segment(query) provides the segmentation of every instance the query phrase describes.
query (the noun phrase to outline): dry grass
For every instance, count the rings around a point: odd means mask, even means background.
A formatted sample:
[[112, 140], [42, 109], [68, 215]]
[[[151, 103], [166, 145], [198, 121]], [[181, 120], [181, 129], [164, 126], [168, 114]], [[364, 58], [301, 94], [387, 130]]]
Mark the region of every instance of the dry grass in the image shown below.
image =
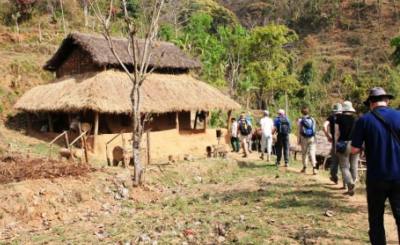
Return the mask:
[[[59, 49], [54, 55], [46, 64], [44, 68], [52, 71], [56, 70], [65, 60], [73, 49], [79, 47], [90, 55], [95, 64], [99, 65], [101, 67], [109, 65], [120, 65], [112, 53], [104, 37], [97, 35], [78, 33], [72, 33], [64, 40]], [[156, 42], [152, 50], [152, 57], [150, 61], [150, 65], [157, 68], [172, 68], [185, 69], [198, 68], [200, 67], [200, 63], [190, 58], [181, 50], [172, 43], [162, 42]], [[127, 51], [128, 41], [124, 39], [113, 38], [114, 46], [117, 53], [124, 64], [132, 65], [132, 60]], [[143, 51], [144, 41], [142, 40], [138, 40], [139, 57]]]
[[[38, 86], [29, 91], [20, 98], [14, 107], [17, 109], [34, 112], [43, 111], [55, 111], [72, 112], [88, 110], [92, 110], [107, 113], [130, 113], [132, 107], [130, 97], [130, 92], [132, 88], [132, 84], [127, 75], [122, 72], [108, 70], [100, 73], [79, 75], [65, 78], [50, 84]], [[176, 111], [194, 111], [220, 109], [224, 110], [239, 109], [240, 107], [236, 102], [223, 94], [217, 89], [195, 79], [189, 75], [179, 75], [151, 74], [143, 84], [141, 91], [142, 99], [142, 112], [161, 113]]]

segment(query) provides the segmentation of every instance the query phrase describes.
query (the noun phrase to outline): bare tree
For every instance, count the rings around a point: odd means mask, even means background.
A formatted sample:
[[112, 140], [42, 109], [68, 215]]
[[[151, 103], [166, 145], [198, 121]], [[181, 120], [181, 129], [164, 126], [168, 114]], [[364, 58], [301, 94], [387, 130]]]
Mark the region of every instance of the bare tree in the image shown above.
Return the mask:
[[141, 143], [144, 130], [144, 123], [146, 122], [147, 116], [142, 113], [141, 108], [141, 87], [149, 74], [153, 72], [154, 67], [151, 67], [152, 49], [156, 40], [158, 31], [158, 24], [164, 0], [155, 0], [152, 4], [151, 12], [148, 16], [149, 22], [145, 29], [144, 38], [139, 47], [139, 40], [137, 36], [139, 25], [135, 20], [129, 16], [126, 0], [122, 0], [123, 9], [124, 13], [125, 27], [127, 31], [127, 51], [130, 57], [133, 69], [132, 73], [127, 66], [121, 59], [115, 48], [113, 40], [110, 32], [110, 28], [114, 7], [114, 1], [110, 0], [108, 15], [103, 15], [97, 0], [91, 0], [90, 3], [98, 20], [99, 20], [102, 26], [102, 34], [107, 41], [110, 49], [132, 83], [132, 89], [130, 97], [132, 105], [132, 127], [133, 131], [132, 136], [133, 158], [134, 166], [134, 182], [135, 186], [142, 185], [142, 180], [143, 168], [141, 162]]

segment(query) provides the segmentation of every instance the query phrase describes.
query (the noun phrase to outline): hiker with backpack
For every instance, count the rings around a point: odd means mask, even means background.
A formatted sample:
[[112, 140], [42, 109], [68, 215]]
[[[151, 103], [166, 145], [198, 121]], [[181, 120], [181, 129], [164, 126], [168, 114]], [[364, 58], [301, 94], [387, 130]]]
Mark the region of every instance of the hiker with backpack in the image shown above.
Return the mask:
[[[337, 141], [335, 129], [336, 120], [338, 116], [342, 113], [342, 105], [341, 103], [337, 103], [333, 105], [331, 114], [326, 120], [323, 125], [323, 131], [328, 140], [331, 144], [330, 159], [330, 180], [336, 184], [338, 184], [339, 177], [338, 179], [338, 177], [339, 163], [336, 150], [336, 145]], [[343, 179], [343, 187], [345, 190], [345, 184]]]
[[311, 161], [313, 174], [315, 175], [317, 174], [316, 163], [316, 140], [315, 136], [316, 132], [316, 123], [315, 119], [310, 116], [308, 107], [303, 107], [301, 111], [302, 115], [298, 122], [299, 133], [298, 136], [298, 143], [301, 147], [302, 153], [302, 159], [303, 167], [300, 173], [306, 173], [308, 159], [309, 157]]
[[400, 112], [393, 109], [388, 106], [389, 101], [395, 97], [387, 93], [382, 87], [377, 87], [370, 90], [368, 99], [363, 103], [369, 107], [370, 112], [365, 114], [357, 121], [352, 139], [352, 153], [356, 154], [360, 153], [364, 144], [367, 164], [366, 182], [369, 228], [369, 236], [372, 245], [386, 245], [384, 222], [385, 204], [387, 198], [391, 206], [392, 214], [396, 221], [398, 236], [400, 236]]
[[347, 194], [351, 196], [354, 195], [355, 184], [358, 178], [358, 168], [359, 154], [355, 154], [351, 153], [351, 141], [353, 130], [357, 121], [357, 117], [355, 109], [350, 101], [345, 101], [342, 106], [343, 114], [338, 115], [336, 121], [335, 128], [337, 134], [336, 137], [337, 137], [336, 150], [339, 162], [340, 167], [342, 171], [345, 184], [348, 190], [345, 194]]
[[238, 121], [238, 133], [241, 145], [242, 145], [243, 153], [243, 157], [247, 157], [249, 154], [249, 148], [248, 141], [250, 134], [251, 136], [252, 128], [248, 121], [246, 120], [245, 113], [242, 113]]
[[275, 145], [277, 158], [276, 161], [276, 166], [279, 166], [282, 156], [282, 150], [284, 157], [285, 167], [288, 167], [289, 161], [289, 137], [291, 130], [291, 124], [283, 109], [279, 109], [278, 111], [278, 115], [275, 119], [274, 122], [274, 126], [273, 133], [277, 133], [277, 141]]

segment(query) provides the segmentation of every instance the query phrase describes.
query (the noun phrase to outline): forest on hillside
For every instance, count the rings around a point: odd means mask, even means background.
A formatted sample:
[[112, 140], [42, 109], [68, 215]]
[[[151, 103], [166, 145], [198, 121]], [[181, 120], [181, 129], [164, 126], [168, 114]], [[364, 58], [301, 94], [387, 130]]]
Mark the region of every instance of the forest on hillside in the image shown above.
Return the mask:
[[[242, 104], [245, 109], [276, 109], [280, 107], [289, 107], [291, 116], [297, 116], [299, 107], [307, 104], [318, 118], [328, 115], [332, 103], [346, 99], [353, 101], [359, 110], [364, 110], [362, 103], [369, 87], [380, 85], [395, 94], [400, 94], [400, 70], [397, 66], [400, 61], [400, 38], [396, 38], [400, 15], [400, 2], [393, 0], [278, 0], [237, 1], [229, 0], [168, 0], [160, 20], [159, 39], [172, 42], [202, 62], [202, 69], [196, 72], [200, 78], [225, 92]], [[55, 50], [64, 36], [73, 31], [100, 33], [101, 28], [91, 8], [90, 0], [1, 0], [0, 5], [0, 42], [1, 63], [0, 74], [6, 78], [0, 84], [1, 113], [9, 115], [14, 99], [31, 86], [50, 81], [53, 75], [41, 70], [43, 63]], [[129, 0], [129, 15], [144, 27], [146, 23], [146, 13], [152, 1]], [[120, 1], [115, 0], [113, 10], [113, 35], [124, 36], [123, 19]], [[224, 122], [218, 112], [213, 112], [212, 122], [215, 126]], [[109, 10], [108, 0], [100, 0], [103, 11]], [[400, 106], [400, 100], [394, 100], [394, 106]]]

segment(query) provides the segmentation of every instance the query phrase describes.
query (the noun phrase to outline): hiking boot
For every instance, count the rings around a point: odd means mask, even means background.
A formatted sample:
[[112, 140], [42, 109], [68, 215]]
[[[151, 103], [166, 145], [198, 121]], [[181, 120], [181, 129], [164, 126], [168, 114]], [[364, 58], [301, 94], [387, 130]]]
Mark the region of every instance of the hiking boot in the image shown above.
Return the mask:
[[304, 166], [300, 172], [302, 173], [306, 173], [306, 168]]
[[263, 160], [264, 160], [264, 154], [261, 154], [260, 159]]
[[313, 175], [317, 175], [318, 171], [316, 168], [313, 168]]
[[288, 167], [288, 163], [284, 163], [286, 164], [283, 166]]
[[336, 184], [338, 184], [338, 180], [337, 176], [336, 178], [332, 176], [331, 175], [330, 180]]
[[355, 190], [355, 185], [353, 184], [349, 184], [348, 189], [348, 195], [353, 196], [355, 193], [354, 188]]

